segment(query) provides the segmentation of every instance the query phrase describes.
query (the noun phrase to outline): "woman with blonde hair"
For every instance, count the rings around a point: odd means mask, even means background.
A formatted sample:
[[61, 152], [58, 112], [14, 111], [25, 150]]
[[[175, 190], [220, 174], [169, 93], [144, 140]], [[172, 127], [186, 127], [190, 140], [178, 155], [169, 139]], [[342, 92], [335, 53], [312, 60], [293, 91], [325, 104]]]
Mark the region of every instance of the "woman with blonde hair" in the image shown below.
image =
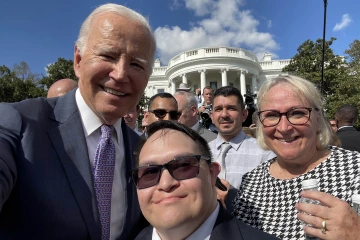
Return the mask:
[[[334, 146], [329, 146], [332, 136], [332, 130], [323, 115], [323, 108], [321, 96], [315, 85], [304, 79], [293, 76], [279, 76], [264, 83], [258, 93], [259, 123], [257, 127], [257, 142], [263, 149], [272, 150], [277, 156], [273, 159], [260, 165], [243, 177], [242, 184], [234, 201], [234, 215], [239, 219], [250, 225], [283, 239], [304, 239], [306, 233], [321, 239], [359, 239], [360, 233], [360, 218], [350, 206], [352, 194], [359, 194], [360, 187], [357, 176], [359, 176], [360, 153], [350, 151]], [[319, 192], [311, 191], [302, 191], [301, 185], [303, 180], [318, 179]], [[319, 201], [322, 205], [298, 203], [301, 196]], [[303, 223], [310, 226], [303, 227]]]

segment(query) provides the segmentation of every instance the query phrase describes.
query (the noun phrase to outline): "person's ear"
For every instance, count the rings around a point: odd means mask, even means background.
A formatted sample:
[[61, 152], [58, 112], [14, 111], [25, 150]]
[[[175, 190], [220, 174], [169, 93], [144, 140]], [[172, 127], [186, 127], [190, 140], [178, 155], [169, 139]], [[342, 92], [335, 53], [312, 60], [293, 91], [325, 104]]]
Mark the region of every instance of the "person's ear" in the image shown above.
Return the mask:
[[221, 168], [219, 164], [220, 163], [215, 162], [211, 162], [209, 167], [210, 169], [211, 178], [212, 182], [212, 185], [215, 186], [216, 180], [221, 170]]
[[196, 116], [197, 114], [197, 107], [195, 106], [191, 106], [191, 109], [190, 107], [192, 114], [192, 116]]
[[245, 122], [247, 118], [248, 114], [248, 111], [245, 107], [242, 111], [242, 117], [243, 117], [242, 121]]
[[81, 73], [80, 63], [82, 58], [81, 55], [81, 53], [77, 46], [75, 44], [74, 51], [74, 61], [73, 65], [75, 74], [76, 75], [78, 79], [80, 79]]

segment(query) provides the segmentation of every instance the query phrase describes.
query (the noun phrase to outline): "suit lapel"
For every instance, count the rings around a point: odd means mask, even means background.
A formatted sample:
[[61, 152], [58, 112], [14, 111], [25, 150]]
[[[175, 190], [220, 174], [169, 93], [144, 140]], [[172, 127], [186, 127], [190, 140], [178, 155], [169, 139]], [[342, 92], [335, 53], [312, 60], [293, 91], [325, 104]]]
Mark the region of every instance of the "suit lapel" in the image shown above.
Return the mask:
[[75, 100], [75, 90], [63, 97], [59, 98], [54, 110], [54, 115], [50, 117], [56, 121], [53, 125], [58, 125], [48, 131], [50, 138], [52, 141], [63, 166], [73, 192], [83, 216], [89, 232], [92, 239], [100, 239], [101, 235], [100, 221], [97, 209], [95, 194], [93, 187], [93, 178], [90, 166], [87, 147], [80, 115]]

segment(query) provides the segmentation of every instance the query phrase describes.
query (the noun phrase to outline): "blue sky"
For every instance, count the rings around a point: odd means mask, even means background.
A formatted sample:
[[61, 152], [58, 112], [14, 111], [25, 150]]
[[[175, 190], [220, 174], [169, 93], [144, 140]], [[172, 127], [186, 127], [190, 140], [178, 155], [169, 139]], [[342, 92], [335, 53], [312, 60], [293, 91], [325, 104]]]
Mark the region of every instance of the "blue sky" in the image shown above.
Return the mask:
[[[307, 39], [315, 40], [322, 37], [324, 0], [185, 0], [128, 0], [114, 2], [134, 9], [148, 18], [156, 36], [158, 45], [157, 55], [165, 66], [169, 59], [181, 52], [199, 47], [214, 46], [226, 46], [241, 47], [256, 53], [260, 61], [265, 51], [273, 53], [273, 59], [288, 59], [295, 55], [297, 47]], [[23, 61], [27, 62], [32, 72], [36, 73], [45, 74], [45, 67], [49, 64], [55, 62], [60, 57], [67, 59], [73, 59], [73, 48], [82, 22], [91, 11], [98, 6], [108, 2], [100, 0], [2, 0], [0, 14], [0, 65], [5, 65], [12, 68], [14, 64]], [[344, 55], [344, 51], [349, 48], [349, 44], [360, 37], [359, 25], [360, 19], [360, 0], [328, 0], [327, 15], [326, 38], [336, 37], [337, 39], [333, 45], [334, 52], [339, 55]]]

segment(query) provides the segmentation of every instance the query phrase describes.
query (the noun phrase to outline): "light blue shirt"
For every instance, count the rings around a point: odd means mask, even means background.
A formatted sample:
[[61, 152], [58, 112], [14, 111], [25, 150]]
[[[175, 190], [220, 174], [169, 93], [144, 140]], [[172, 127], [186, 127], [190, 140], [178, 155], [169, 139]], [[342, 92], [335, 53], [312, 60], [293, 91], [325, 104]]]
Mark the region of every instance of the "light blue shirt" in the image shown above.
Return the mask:
[[[225, 158], [226, 176], [226, 180], [230, 183], [232, 187], [237, 189], [240, 187], [243, 175], [252, 170], [260, 164], [273, 158], [276, 156], [272, 151], [266, 151], [261, 149], [258, 145], [255, 138], [248, 136], [242, 131], [240, 133], [229, 141], [231, 147], [228, 151]], [[210, 148], [212, 153], [215, 160], [219, 154], [221, 145], [224, 141], [222, 137], [218, 134], [217, 138], [209, 143]]]

